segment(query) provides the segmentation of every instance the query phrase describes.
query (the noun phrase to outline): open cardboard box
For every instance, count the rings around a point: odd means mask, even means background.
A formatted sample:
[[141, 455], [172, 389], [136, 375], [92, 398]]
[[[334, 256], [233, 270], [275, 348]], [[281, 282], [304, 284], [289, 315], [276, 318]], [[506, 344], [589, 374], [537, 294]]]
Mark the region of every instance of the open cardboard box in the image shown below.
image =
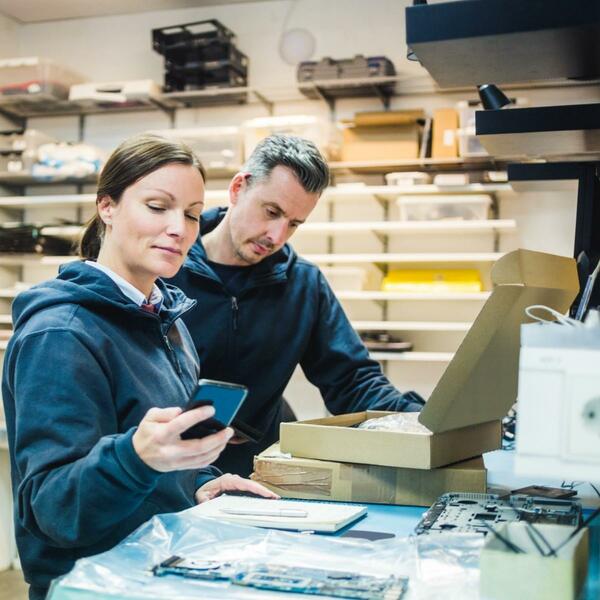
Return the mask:
[[516, 400], [521, 324], [528, 321], [524, 309], [535, 304], [543, 304], [563, 313], [567, 311], [579, 291], [575, 259], [525, 250], [517, 250], [506, 255], [496, 262], [491, 273], [494, 289], [438, 383], [420, 414], [413, 416], [430, 431], [421, 433], [363, 430], [352, 428], [366, 419], [386, 413], [365, 412], [292, 423], [282, 423], [280, 427], [281, 451], [299, 457], [367, 464], [424, 469], [439, 467], [482, 454], [501, 446], [500, 422]]
[[285, 498], [309, 499], [367, 503], [397, 504], [429, 507], [441, 495], [448, 492], [483, 493], [487, 492], [487, 473], [482, 456], [437, 469], [413, 469], [349, 463], [290, 457], [281, 453], [277, 443], [254, 458], [254, 472], [250, 477]]

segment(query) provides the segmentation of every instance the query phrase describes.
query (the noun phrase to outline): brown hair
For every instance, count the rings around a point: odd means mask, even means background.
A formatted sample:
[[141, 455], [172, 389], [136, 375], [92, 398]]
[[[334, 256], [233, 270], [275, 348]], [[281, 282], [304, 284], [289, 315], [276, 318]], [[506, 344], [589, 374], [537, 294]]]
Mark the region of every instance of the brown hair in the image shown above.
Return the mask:
[[[120, 144], [113, 152], [104, 166], [100, 175], [97, 191], [96, 204], [107, 195], [117, 204], [126, 189], [140, 179], [166, 165], [174, 163], [193, 166], [197, 169], [206, 181], [206, 173], [200, 161], [191, 149], [185, 144], [175, 139], [167, 139], [157, 135], [147, 134], [141, 134], [129, 138]], [[106, 227], [97, 212], [86, 224], [79, 245], [79, 256], [84, 259], [96, 259], [99, 253]]]

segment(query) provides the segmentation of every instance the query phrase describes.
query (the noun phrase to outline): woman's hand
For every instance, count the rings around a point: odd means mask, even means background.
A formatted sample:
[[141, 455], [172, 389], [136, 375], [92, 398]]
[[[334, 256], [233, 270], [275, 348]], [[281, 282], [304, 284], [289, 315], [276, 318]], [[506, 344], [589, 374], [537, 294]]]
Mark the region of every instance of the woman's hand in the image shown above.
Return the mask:
[[181, 440], [181, 434], [192, 426], [213, 416], [215, 409], [211, 406], [205, 406], [184, 412], [179, 407], [165, 408], [153, 408], [148, 411], [140, 423], [132, 439], [134, 449], [143, 462], [157, 471], [162, 472], [191, 469], [201, 469], [213, 463], [221, 453], [229, 440], [233, 435], [233, 430], [228, 428], [200, 439]]
[[279, 496], [262, 485], [251, 480], [242, 478], [238, 475], [226, 474], [206, 483], [196, 491], [195, 497], [198, 504], [202, 503], [228, 491], [243, 491], [262, 496], [271, 499], [279, 499]]

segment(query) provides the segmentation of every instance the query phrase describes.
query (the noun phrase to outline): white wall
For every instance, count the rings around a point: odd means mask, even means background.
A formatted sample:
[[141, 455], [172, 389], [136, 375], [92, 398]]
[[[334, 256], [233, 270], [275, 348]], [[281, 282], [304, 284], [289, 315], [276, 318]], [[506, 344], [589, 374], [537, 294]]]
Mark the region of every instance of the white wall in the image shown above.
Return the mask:
[[0, 14], [0, 58], [5, 58], [17, 55], [19, 51], [18, 46], [18, 24], [11, 19]]
[[[325, 2], [318, 0], [302, 0], [296, 3], [290, 1], [249, 3], [156, 12], [25, 25], [19, 31], [21, 52], [28, 54], [44, 54], [86, 74], [94, 81], [148, 77], [158, 79], [162, 77], [162, 58], [151, 49], [151, 29], [211, 18], [216, 18], [237, 34], [238, 48], [250, 56], [251, 62], [250, 78], [255, 85], [293, 84], [295, 75], [295, 68], [286, 64], [278, 57], [277, 46], [286, 16], [288, 28], [305, 27], [311, 30], [317, 41], [316, 56], [329, 56], [340, 57], [360, 52], [367, 55], [386, 54], [399, 66], [405, 54], [404, 35], [404, 6], [409, 2], [394, 0], [332, 0]], [[407, 64], [406, 69], [416, 69], [414, 65]]]

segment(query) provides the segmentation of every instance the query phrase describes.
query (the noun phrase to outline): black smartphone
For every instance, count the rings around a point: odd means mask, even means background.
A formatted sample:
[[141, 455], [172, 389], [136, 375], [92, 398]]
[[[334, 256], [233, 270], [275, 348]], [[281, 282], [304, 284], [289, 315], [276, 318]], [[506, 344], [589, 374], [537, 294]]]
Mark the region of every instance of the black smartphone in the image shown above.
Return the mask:
[[234, 430], [236, 436], [241, 439], [247, 441], [256, 443], [260, 441], [264, 435], [263, 432], [253, 427], [236, 417], [232, 422], [231, 426]]
[[190, 439], [201, 438], [221, 430], [230, 425], [246, 397], [248, 392], [245, 386], [226, 382], [204, 379], [200, 379], [183, 412], [203, 406], [210, 405], [214, 406], [215, 410], [214, 416], [191, 427], [181, 434], [181, 439]]

